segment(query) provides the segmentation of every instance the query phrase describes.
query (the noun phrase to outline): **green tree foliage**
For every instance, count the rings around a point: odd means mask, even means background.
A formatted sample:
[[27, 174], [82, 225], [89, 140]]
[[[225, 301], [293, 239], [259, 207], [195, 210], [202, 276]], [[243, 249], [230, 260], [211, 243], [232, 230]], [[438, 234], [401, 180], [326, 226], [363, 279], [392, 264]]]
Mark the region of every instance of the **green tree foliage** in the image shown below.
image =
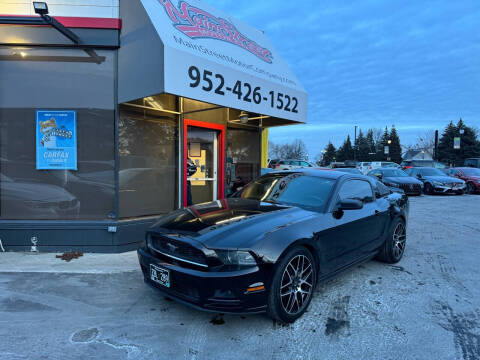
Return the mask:
[[[446, 126], [439, 141], [438, 150], [438, 160], [445, 163], [456, 166], [461, 166], [466, 158], [473, 157], [480, 157], [480, 142], [478, 139], [478, 135], [476, 130], [470, 127], [466, 126], [461, 118], [455, 126], [452, 121]], [[460, 149], [454, 149], [454, 137], [460, 137]], [[463, 134], [460, 134], [460, 130], [463, 130]]]
[[[377, 161], [387, 161], [387, 160], [390, 155], [391, 154], [385, 154], [385, 146], [389, 146], [388, 141], [390, 136], [387, 128], [386, 126], [383, 134], [378, 144], [376, 144], [377, 153], [376, 158]], [[390, 151], [390, 146], [389, 148], [389, 153]]]
[[[370, 145], [367, 138], [363, 135], [362, 131], [360, 129], [359, 133], [358, 138], [357, 136], [355, 147], [356, 145], [356, 157], [357, 161], [369, 161], [370, 159], [370, 154], [369, 156], [370, 149]], [[373, 140], [373, 132], [372, 134], [372, 142]]]
[[338, 161], [353, 160], [354, 154], [354, 153], [349, 134], [343, 144], [337, 151], [336, 157]]
[[374, 134], [373, 129], [369, 129], [367, 132], [366, 141], [368, 148], [369, 151], [367, 161], [370, 161], [374, 159], [376, 155], [376, 146], [374, 138]]
[[389, 155], [392, 161], [397, 163], [400, 164], [402, 160], [402, 150], [399, 137], [397, 133], [396, 129], [394, 125], [392, 125], [392, 127], [390, 131], [389, 138], [391, 141], [389, 148]]
[[334, 145], [330, 142], [329, 142], [327, 146], [325, 148], [325, 152], [323, 158], [323, 165], [327, 165], [334, 161], [335, 161], [336, 155], [336, 149]]

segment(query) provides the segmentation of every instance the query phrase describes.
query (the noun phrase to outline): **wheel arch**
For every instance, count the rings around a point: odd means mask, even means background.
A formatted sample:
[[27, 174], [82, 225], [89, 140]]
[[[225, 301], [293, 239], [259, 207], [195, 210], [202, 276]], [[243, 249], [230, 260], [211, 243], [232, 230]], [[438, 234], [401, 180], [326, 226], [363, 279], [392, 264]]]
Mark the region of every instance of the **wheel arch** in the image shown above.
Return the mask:
[[317, 271], [317, 275], [318, 274], [320, 273], [320, 269], [321, 261], [316, 248], [310, 239], [297, 239], [288, 245], [280, 254], [277, 258], [275, 262], [276, 265], [284, 256], [286, 254], [292, 249], [298, 246], [306, 248], [311, 254], [313, 256], [315, 263], [315, 267]]

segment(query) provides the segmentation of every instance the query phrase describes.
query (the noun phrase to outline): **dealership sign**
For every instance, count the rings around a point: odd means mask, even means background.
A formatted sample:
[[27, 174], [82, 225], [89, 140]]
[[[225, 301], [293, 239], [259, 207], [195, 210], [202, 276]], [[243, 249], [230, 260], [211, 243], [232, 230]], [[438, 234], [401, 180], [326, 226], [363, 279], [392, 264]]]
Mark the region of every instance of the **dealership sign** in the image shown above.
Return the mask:
[[77, 150], [76, 127], [76, 111], [41, 110], [36, 110], [36, 169], [60, 170], [77, 170]]
[[[273, 46], [264, 33], [225, 14], [197, 0], [182, 1], [162, 0], [140, 0], [162, 43], [163, 49], [163, 88], [159, 91], [223, 106], [247, 111], [253, 113], [306, 122], [307, 102], [307, 95], [303, 87]], [[294, 46], [295, 38], [287, 39]]]

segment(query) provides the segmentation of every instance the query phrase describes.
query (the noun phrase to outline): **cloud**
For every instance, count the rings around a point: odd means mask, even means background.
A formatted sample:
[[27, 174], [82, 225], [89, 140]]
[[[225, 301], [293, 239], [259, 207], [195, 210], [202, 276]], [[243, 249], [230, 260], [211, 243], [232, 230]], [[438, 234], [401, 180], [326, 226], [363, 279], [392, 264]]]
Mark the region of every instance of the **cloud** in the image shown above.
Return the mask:
[[480, 6], [478, 0], [451, 1], [433, 1], [429, 2], [409, 0], [399, 2], [395, 0], [350, 2], [331, 0], [303, 2], [208, 0], [211, 5], [258, 28], [263, 29], [307, 90], [309, 97], [308, 124], [270, 130], [270, 138], [275, 142], [291, 141], [292, 137], [304, 138], [311, 153], [318, 153], [330, 139], [340, 145], [348, 131], [352, 137], [354, 125], [361, 124], [362, 128], [391, 126], [395, 124], [404, 143], [412, 143], [419, 132], [437, 128], [441, 130], [448, 122], [462, 117], [468, 125], [480, 127], [480, 73], [479, 69], [480, 47], [480, 34], [479, 30]]

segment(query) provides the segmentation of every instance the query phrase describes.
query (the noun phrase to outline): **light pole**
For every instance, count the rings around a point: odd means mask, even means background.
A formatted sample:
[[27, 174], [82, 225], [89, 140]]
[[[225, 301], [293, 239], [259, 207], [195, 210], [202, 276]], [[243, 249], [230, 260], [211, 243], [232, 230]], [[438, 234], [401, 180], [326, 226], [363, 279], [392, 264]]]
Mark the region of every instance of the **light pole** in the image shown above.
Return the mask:
[[356, 141], [357, 135], [357, 127], [359, 126], [355, 125], [354, 138], [354, 159], [356, 162], [356, 155], [357, 145]]

